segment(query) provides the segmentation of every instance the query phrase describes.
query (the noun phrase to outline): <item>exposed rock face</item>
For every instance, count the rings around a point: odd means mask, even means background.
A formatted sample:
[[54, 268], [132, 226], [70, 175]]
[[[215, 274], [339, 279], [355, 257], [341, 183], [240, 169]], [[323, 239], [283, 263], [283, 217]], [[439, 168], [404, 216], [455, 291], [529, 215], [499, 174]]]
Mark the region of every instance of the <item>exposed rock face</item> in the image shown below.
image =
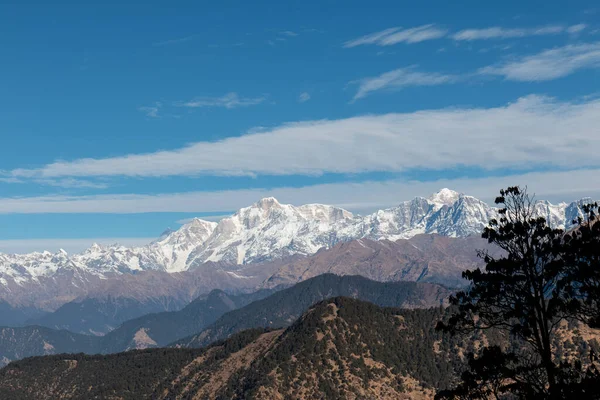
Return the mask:
[[278, 285], [301, 281], [325, 273], [333, 273], [339, 275], [360, 275], [376, 281], [406, 281], [439, 283], [452, 287], [465, 285], [461, 275], [464, 270], [483, 266], [482, 260], [477, 256], [477, 250], [488, 249], [492, 254], [498, 252], [484, 240], [476, 237], [454, 238], [437, 235], [421, 234], [408, 239], [400, 239], [396, 241], [382, 240], [376, 241], [364, 239], [338, 243], [328, 250], [321, 250], [312, 256], [279, 263], [277, 271], [264, 282], [263, 287], [274, 287]]

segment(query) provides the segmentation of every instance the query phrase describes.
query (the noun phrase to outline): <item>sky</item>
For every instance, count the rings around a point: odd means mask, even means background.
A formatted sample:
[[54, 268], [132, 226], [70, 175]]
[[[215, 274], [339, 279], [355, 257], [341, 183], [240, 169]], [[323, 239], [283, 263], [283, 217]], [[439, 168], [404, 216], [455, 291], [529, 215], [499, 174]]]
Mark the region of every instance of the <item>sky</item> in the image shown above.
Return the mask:
[[57, 251], [80, 251], [92, 243], [137, 245], [151, 241], [168, 228], [176, 228], [193, 216], [215, 221], [268, 195], [290, 204], [327, 203], [363, 214], [448, 187], [490, 202], [501, 187], [524, 184], [539, 198], [569, 202], [585, 196], [600, 197], [600, 6], [594, 1], [554, 1], [454, 2], [344, 1], [311, 1], [129, 2], [0, 2], [0, 252]]

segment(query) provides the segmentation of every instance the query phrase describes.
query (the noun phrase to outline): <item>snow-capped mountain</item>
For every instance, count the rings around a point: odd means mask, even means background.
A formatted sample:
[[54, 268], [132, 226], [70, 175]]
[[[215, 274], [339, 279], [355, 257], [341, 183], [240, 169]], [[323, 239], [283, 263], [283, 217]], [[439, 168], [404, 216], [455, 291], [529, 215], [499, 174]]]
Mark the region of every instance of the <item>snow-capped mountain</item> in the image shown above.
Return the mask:
[[[250, 206], [242, 209], [217, 223], [195, 219], [175, 231], [167, 232], [156, 241], [144, 247], [130, 248], [117, 245], [109, 246], [94, 245], [80, 254], [70, 255], [63, 251], [54, 254], [47, 252], [18, 255], [0, 254], [0, 284], [7, 286], [68, 273], [82, 278], [78, 284], [84, 284], [91, 276], [101, 279], [106, 276], [148, 270], [178, 272], [196, 268], [208, 261], [231, 265], [241, 265], [297, 255], [310, 255], [322, 248], [330, 248], [337, 243], [363, 238], [378, 240], [384, 239], [393, 240], [410, 238], [418, 234], [431, 233], [454, 237], [463, 237], [479, 234], [490, 219], [496, 215], [496, 209], [477, 199], [448, 189], [443, 189], [427, 198], [418, 197], [392, 208], [381, 210], [366, 216], [358, 216], [338, 207], [316, 204], [298, 206], [281, 204], [274, 198], [265, 198]], [[555, 227], [569, 228], [571, 221], [581, 214], [581, 204], [590, 202], [589, 198], [577, 202], [554, 205], [542, 200], [536, 203], [536, 210]]]

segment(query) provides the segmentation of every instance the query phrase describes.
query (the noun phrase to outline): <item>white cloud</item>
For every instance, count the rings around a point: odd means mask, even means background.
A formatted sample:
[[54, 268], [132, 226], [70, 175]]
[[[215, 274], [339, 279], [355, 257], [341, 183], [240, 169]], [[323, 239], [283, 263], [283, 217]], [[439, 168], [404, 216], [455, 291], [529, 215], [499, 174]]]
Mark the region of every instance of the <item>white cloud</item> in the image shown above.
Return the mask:
[[375, 44], [381, 46], [387, 46], [399, 43], [406, 43], [410, 44], [430, 40], [437, 39], [443, 37], [447, 34], [447, 30], [438, 28], [433, 24], [428, 24], [417, 27], [401, 30], [400, 27], [391, 28], [381, 31], [369, 34], [356, 39], [351, 40], [344, 43], [342, 47], [349, 48], [369, 44]]
[[108, 187], [108, 184], [100, 182], [93, 182], [85, 180], [70, 178], [65, 178], [63, 179], [39, 179], [35, 181], [37, 183], [50, 186], [66, 188], [83, 188], [100, 189], [104, 189]]
[[345, 42], [342, 47], [350, 48], [362, 45], [370, 45], [387, 46], [402, 43], [415, 43], [442, 38], [447, 36], [457, 41], [469, 41], [493, 39], [522, 38], [521, 37], [533, 36], [554, 35], [563, 33], [576, 34], [586, 29], [587, 25], [583, 24], [579, 24], [566, 27], [561, 25], [553, 25], [531, 28], [515, 28], [493, 27], [478, 29], [467, 29], [459, 31], [448, 36], [448, 30], [438, 27], [434, 24], [428, 24], [403, 30], [399, 27], [395, 27], [376, 32]]
[[143, 113], [148, 117], [153, 118], [159, 118], [159, 112], [162, 107], [162, 103], [160, 102], [154, 102], [156, 103], [152, 106], [143, 106], [138, 108], [139, 111]]
[[[101, 182], [94, 182], [86, 180], [77, 179], [71, 178], [67, 178], [57, 179], [48, 178], [44, 179], [34, 179], [33, 182], [37, 184], [45, 185], [49, 186], [65, 188], [74, 188], [103, 189], [108, 188], [108, 184]], [[14, 177], [0, 177], [0, 182], [3, 183], [18, 184], [22, 184], [31, 183], [31, 181], [27, 179], [23, 179]]]
[[348, 48], [356, 47], [356, 46], [368, 44], [378, 44], [381, 39], [400, 30], [400, 27], [394, 27], [377, 32], [366, 35], [359, 38], [348, 41], [343, 44], [343, 47]]
[[152, 45], [156, 47], [164, 46], [182, 43], [189, 41], [199, 36], [197, 35], [192, 35], [188, 36], [179, 38], [160, 41], [153, 43]]
[[563, 33], [566, 31], [572, 34], [571, 30], [583, 30], [586, 25], [580, 24], [566, 28], [563, 26], [556, 25], [533, 28], [511, 28], [493, 27], [481, 29], [470, 29], [462, 30], [452, 35], [452, 39], [459, 41], [468, 41], [494, 39], [521, 38], [519, 37], [550, 35]]
[[[0, 182], [3, 183], [8, 183], [12, 184], [19, 183], [25, 183], [25, 181], [21, 179], [14, 177], [0, 177]], [[2, 172], [1, 170], [0, 172]]]
[[555, 79], [569, 75], [580, 69], [593, 68], [600, 68], [600, 42], [575, 45], [569, 45], [552, 49], [494, 66], [485, 67], [478, 71], [482, 74], [497, 75], [502, 76], [509, 80], [518, 81], [543, 81]]
[[286, 30], [288, 31], [284, 31], [280, 32], [280, 34], [291, 37], [295, 37], [298, 36], [298, 33], [292, 31]]
[[414, 169], [442, 170], [447, 168], [468, 167], [489, 169], [550, 167], [575, 168], [600, 166], [598, 151], [600, 147], [600, 99], [588, 99], [577, 103], [559, 102], [549, 98], [531, 95], [503, 106], [491, 108], [456, 108], [361, 116], [346, 119], [309, 121], [285, 124], [268, 130], [252, 130], [246, 135], [228, 138], [215, 142], [198, 142], [179, 149], [99, 159], [88, 158], [71, 161], [60, 161], [35, 169], [18, 169], [0, 174], [5, 177], [38, 179], [109, 176], [150, 177], [210, 175], [216, 176], [289, 175], [318, 175], [324, 173], [357, 173], [377, 171], [404, 171]]
[[311, 97], [309, 93], [308, 92], [304, 92], [300, 94], [298, 100], [301, 103], [303, 103], [309, 100], [310, 100]]
[[223, 107], [228, 109], [232, 109], [238, 107], [242, 107], [260, 104], [266, 100], [266, 97], [246, 98], [240, 97], [236, 92], [231, 92], [219, 97], [199, 97], [187, 102], [177, 103], [176, 105], [189, 108], [212, 107]]
[[403, 87], [412, 86], [431, 86], [455, 82], [458, 77], [435, 73], [418, 72], [411, 67], [409, 68], [402, 68], [390, 71], [375, 77], [365, 78], [355, 82], [359, 83], [359, 88], [353, 99], [356, 100], [364, 97], [374, 91], [393, 88], [399, 89]]
[[441, 179], [427, 182], [394, 180], [382, 181], [368, 181], [353, 183], [348, 182], [316, 185], [296, 188], [284, 187], [269, 189], [247, 189], [223, 191], [175, 193], [148, 195], [135, 195], [55, 196], [20, 198], [0, 198], [0, 213], [133, 213], [156, 212], [182, 212], [215, 213], [220, 218], [224, 211], [236, 210], [252, 203], [263, 197], [274, 196], [283, 202], [298, 205], [315, 202], [335, 205], [360, 213], [370, 212], [376, 209], [393, 206], [404, 200], [409, 200], [416, 196], [426, 196], [445, 186], [477, 197], [485, 201], [493, 201], [499, 189], [511, 185], [528, 185], [531, 192], [535, 193], [538, 198], [547, 199], [554, 202], [575, 200], [585, 196], [600, 198], [600, 168], [557, 172], [538, 172], [480, 178]]
[[585, 24], [576, 24], [578, 25], [574, 25], [567, 28], [567, 32], [570, 34], [576, 34], [581, 32], [587, 28], [587, 25]]
[[105, 245], [119, 244], [128, 247], [134, 247], [146, 245], [157, 238], [91, 238], [87, 239], [59, 238], [53, 238], [49, 239], [28, 239], [0, 240], [0, 253], [9, 253], [22, 254], [36, 251], [40, 252], [44, 251], [57, 252], [60, 248], [71, 254], [78, 253], [88, 248], [94, 243]]

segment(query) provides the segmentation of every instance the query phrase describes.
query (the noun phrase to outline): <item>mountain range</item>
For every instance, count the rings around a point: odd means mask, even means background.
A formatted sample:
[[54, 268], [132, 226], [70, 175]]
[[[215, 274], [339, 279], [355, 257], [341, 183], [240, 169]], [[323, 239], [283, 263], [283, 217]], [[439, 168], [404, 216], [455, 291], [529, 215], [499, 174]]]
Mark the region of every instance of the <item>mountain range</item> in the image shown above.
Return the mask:
[[[439, 283], [449, 287], [460, 287], [465, 284], [460, 274], [466, 269], [472, 269], [482, 266], [482, 260], [476, 256], [477, 249], [485, 249], [491, 252], [496, 251], [485, 240], [472, 236], [465, 238], [454, 238], [431, 234], [421, 234], [408, 239], [374, 241], [366, 239], [338, 243], [329, 249], [322, 249], [313, 255], [302, 257], [297, 255], [269, 262], [250, 264], [243, 266], [219, 266], [209, 263], [192, 270], [178, 273], [169, 273], [161, 271], [144, 271], [132, 275], [128, 274], [119, 275], [100, 281], [97, 286], [91, 288], [86, 297], [74, 300], [60, 306], [56, 311], [40, 314], [39, 310], [26, 308], [14, 308], [9, 303], [0, 304], [0, 326], [39, 325], [56, 329], [67, 329], [75, 333], [105, 335], [126, 321], [146, 314], [181, 310], [196, 297], [205, 297], [208, 292], [220, 287], [230, 296], [243, 295], [261, 289], [281, 289], [321, 274], [330, 273], [338, 275], [360, 275], [379, 282], [399, 281]], [[26, 285], [11, 293], [13, 299], [30, 300], [32, 296], [45, 301], [57, 301], [50, 290], [32, 293], [27, 291], [33, 285]], [[232, 277], [227, 271], [234, 271], [239, 278]]]
[[[136, 350], [108, 355], [63, 354], [29, 358], [11, 363], [0, 370], [0, 399], [93, 399], [98, 398], [131, 399], [344, 399], [433, 399], [436, 392], [454, 386], [464, 368], [468, 353], [489, 345], [509, 346], [516, 351], [523, 350], [523, 356], [529, 355], [519, 341], [493, 329], [462, 335], [448, 335], [435, 329], [437, 322], [448, 318], [451, 312], [441, 307], [418, 309], [383, 308], [371, 303], [345, 297], [333, 297], [314, 304], [284, 329], [255, 328], [244, 330], [204, 348], [171, 348]], [[597, 347], [598, 332], [580, 329], [581, 325], [564, 324], [553, 339], [560, 360], [585, 359], [591, 345]]]
[[[147, 246], [132, 248], [117, 245], [107, 246], [94, 245], [80, 254], [69, 255], [65, 251], [22, 254], [0, 254], [0, 298], [15, 307], [31, 307], [50, 312], [71, 301], [110, 294], [116, 297], [131, 293], [131, 287], [151, 287], [152, 297], [160, 297], [162, 303], [174, 306], [161, 309], [166, 311], [181, 307], [199, 295], [216, 288], [229, 288], [233, 290], [252, 290], [270, 276], [268, 271], [256, 269], [253, 265], [311, 255], [340, 243], [359, 239], [395, 241], [426, 233], [452, 237], [467, 237], [479, 234], [490, 218], [496, 216], [497, 210], [476, 198], [447, 189], [443, 189], [427, 198], [418, 197], [394, 207], [364, 216], [355, 215], [338, 207], [318, 204], [310, 204], [297, 207], [279, 203], [275, 198], [265, 198], [216, 223], [195, 219], [175, 231], [168, 232]], [[546, 217], [552, 226], [568, 228], [572, 220], [581, 214], [580, 205], [590, 199], [583, 199], [577, 202], [554, 205], [544, 201], [535, 203], [538, 214]], [[191, 271], [195, 286], [188, 285], [191, 276], [180, 274]], [[152, 284], [156, 281], [162, 282], [160, 287]], [[175, 285], [179, 289], [170, 291]]]
[[218, 289], [198, 298], [179, 311], [148, 314], [128, 321], [104, 336], [85, 335], [38, 326], [29, 326], [18, 328], [0, 328], [0, 366], [17, 359], [30, 356], [56, 354], [63, 352], [73, 353], [82, 352], [89, 354], [101, 353], [105, 354], [137, 349], [160, 347], [179, 340], [178, 346], [199, 347], [228, 337], [242, 330], [252, 328], [279, 328], [288, 326], [313, 304], [324, 299], [341, 295], [373, 302], [378, 305], [408, 308], [422, 308], [442, 305], [451, 293], [448, 289], [435, 284], [408, 282], [375, 282], [359, 276], [339, 276], [331, 274], [323, 274], [280, 291], [264, 289], [250, 294], [230, 295]]
[[316, 304], [287, 329], [270, 330], [254, 329], [244, 331], [204, 349], [153, 349], [129, 352], [106, 356], [64, 355], [31, 358], [15, 362], [0, 370], [0, 397], [7, 400], [28, 398], [45, 399], [61, 398], [66, 399], [114, 398], [131, 399], [145, 398], [166, 399], [285, 399], [326, 398], [387, 399], [432, 398], [435, 388], [447, 388], [456, 376], [453, 365], [457, 365], [466, 344], [434, 331], [434, 325], [443, 315], [442, 309], [417, 310], [383, 309], [370, 303], [338, 297]]
[[400, 307], [405, 309], [426, 308], [447, 305], [447, 301], [452, 291], [442, 286], [428, 283], [404, 282], [378, 282], [367, 279], [361, 276], [340, 276], [332, 274], [322, 274], [275, 293], [264, 299], [253, 302], [244, 307], [226, 313], [213, 323], [194, 335], [179, 340], [172, 346], [185, 347], [203, 347], [217, 341], [225, 339], [236, 333], [246, 329], [257, 328], [268, 328], [272, 329], [286, 327], [290, 325], [314, 304], [329, 298], [342, 296], [366, 301], [382, 307]]

